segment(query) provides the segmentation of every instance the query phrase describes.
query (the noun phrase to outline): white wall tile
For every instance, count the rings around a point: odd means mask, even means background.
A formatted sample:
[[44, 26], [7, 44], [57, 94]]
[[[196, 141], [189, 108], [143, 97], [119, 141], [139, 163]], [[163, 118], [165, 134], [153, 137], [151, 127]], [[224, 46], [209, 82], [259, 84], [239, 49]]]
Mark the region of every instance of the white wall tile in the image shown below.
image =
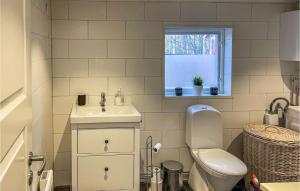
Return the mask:
[[250, 112], [249, 113], [249, 122], [252, 123], [256, 123], [261, 124], [263, 123], [264, 115], [265, 111], [252, 111]]
[[54, 169], [55, 171], [64, 170], [71, 170], [71, 152], [60, 152], [59, 154], [58, 152], [54, 160]]
[[126, 76], [161, 76], [161, 60], [159, 59], [127, 59], [126, 64]]
[[241, 58], [237, 59], [233, 59], [233, 74], [236, 75], [266, 75], [268, 69], [267, 68], [267, 64], [268, 62], [266, 58]]
[[222, 116], [223, 128], [228, 129], [240, 129], [244, 128], [244, 127], [249, 121], [249, 112], [222, 112], [221, 114]]
[[279, 57], [279, 42], [276, 40], [255, 40], [251, 41], [251, 56], [254, 57], [263, 57], [267, 58], [274, 57]]
[[89, 39], [125, 39], [125, 22], [115, 21], [90, 21], [89, 24]]
[[161, 110], [162, 101], [161, 99], [161, 95], [133, 95], [135, 96], [131, 96], [131, 99], [132, 103], [139, 111], [144, 112], [160, 112]]
[[157, 94], [161, 95], [162, 93], [162, 86], [161, 79], [162, 81], [161, 77], [146, 77], [145, 80], [145, 94]]
[[58, 134], [67, 133], [71, 133], [71, 130], [70, 119], [69, 115], [53, 115], [53, 133]]
[[250, 93], [262, 93], [260, 94], [269, 93], [279, 93], [283, 92], [283, 84], [282, 77], [280, 76], [251, 76], [250, 81]]
[[71, 151], [71, 134], [54, 134], [54, 153], [63, 152]]
[[269, 22], [268, 25], [268, 39], [279, 39], [279, 34], [280, 26], [279, 22]]
[[51, 8], [52, 12], [52, 19], [67, 19], [68, 17], [68, 1], [66, 0], [52, 0], [52, 10]]
[[217, 16], [218, 20], [224, 20], [237, 21], [250, 20], [251, 18], [251, 4], [233, 3], [218, 3], [217, 6]]
[[177, 113], [146, 113], [145, 116], [145, 129], [148, 130], [155, 130], [178, 129], [180, 128], [180, 121], [179, 114]]
[[140, 21], [138, 22], [127, 22], [126, 25], [126, 39], [162, 39], [163, 37], [163, 26], [161, 22], [144, 22]]
[[162, 144], [164, 148], [173, 148], [184, 147], [185, 145], [185, 131], [183, 130], [164, 130], [162, 133]]
[[144, 57], [147, 58], [162, 58], [163, 52], [163, 42], [160, 40], [146, 40], [145, 42], [144, 53]]
[[107, 78], [71, 78], [70, 81], [70, 95], [86, 94], [87, 95], [100, 95], [102, 91], [103, 92], [107, 92]]
[[250, 85], [249, 77], [247, 76], [235, 76], [237, 75], [233, 76], [232, 85], [232, 92], [235, 93], [249, 93], [249, 83]]
[[144, 3], [138, 2], [108, 2], [107, 9], [108, 13], [107, 14], [108, 20], [144, 20]]
[[90, 59], [89, 62], [89, 76], [95, 77], [104, 76], [124, 76], [125, 74], [125, 60], [123, 59]]
[[105, 20], [106, 18], [106, 2], [88, 1], [70, 1], [69, 4], [69, 17], [70, 19], [83, 20]]
[[233, 50], [233, 58], [240, 58], [249, 57], [250, 55], [250, 41], [248, 40], [233, 40], [233, 48], [232, 46]]
[[74, 97], [68, 96], [65, 96], [61, 97], [53, 97], [53, 114], [65, 114], [69, 115], [71, 111], [73, 103], [74, 103]]
[[286, 9], [286, 5], [284, 4], [254, 4], [252, 7], [252, 18], [255, 20], [275, 21], [279, 21], [280, 15], [280, 13], [285, 11]]
[[236, 22], [234, 25], [233, 32], [235, 40], [236, 39], [265, 39], [267, 38], [268, 30], [268, 23], [264, 22]]
[[263, 110], [265, 109], [266, 101], [266, 96], [262, 94], [260, 95], [252, 95], [238, 94], [234, 94], [233, 97], [233, 111], [248, 111]]
[[199, 103], [197, 99], [190, 99], [186, 100], [176, 99], [177, 100], [169, 99], [164, 99], [162, 103], [162, 111], [167, 112], [186, 112], [187, 107], [188, 107], [192, 105], [197, 104]]
[[69, 95], [69, 79], [67, 78], [53, 78], [53, 96], [64, 96]]
[[109, 40], [108, 43], [108, 57], [111, 58], [141, 58], [143, 55], [143, 41], [137, 40]]
[[107, 42], [104, 40], [70, 40], [69, 43], [69, 57], [72, 58], [106, 58], [107, 56]]
[[211, 21], [209, 20], [215, 21], [217, 18], [217, 7], [216, 3], [212, 3], [194, 2], [185, 2], [181, 4], [181, 20], [192, 21]]
[[136, 77], [136, 78], [131, 77], [129, 78], [109, 78], [109, 88], [108, 93], [111, 95], [113, 95], [121, 88], [124, 94], [128, 95], [129, 94], [144, 94], [144, 78], [140, 78]]
[[186, 172], [190, 171], [191, 168], [193, 163], [194, 163], [194, 160], [191, 155], [189, 148], [180, 148], [180, 157], [179, 161], [183, 164], [184, 168], [183, 170]]
[[53, 39], [52, 42], [52, 58], [68, 58], [68, 41], [66, 40], [57, 40]]
[[88, 35], [88, 30], [87, 26], [88, 26], [86, 21], [71, 21], [59, 20], [56, 20], [52, 21], [52, 37], [56, 39], [60, 38], [61, 39], [87, 39]]
[[150, 2], [145, 4], [145, 18], [146, 20], [165, 21], [179, 20], [180, 14], [180, 8], [179, 3], [175, 2]]
[[88, 60], [86, 59], [53, 59], [53, 77], [83, 77], [88, 76]]

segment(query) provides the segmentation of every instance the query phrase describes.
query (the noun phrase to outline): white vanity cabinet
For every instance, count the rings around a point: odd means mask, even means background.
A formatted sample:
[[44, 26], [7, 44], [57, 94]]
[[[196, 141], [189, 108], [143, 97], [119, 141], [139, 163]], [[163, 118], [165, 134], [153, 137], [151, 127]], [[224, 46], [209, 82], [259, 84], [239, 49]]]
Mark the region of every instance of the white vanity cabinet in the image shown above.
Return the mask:
[[[80, 123], [78, 119], [72, 121], [76, 115], [71, 115], [72, 137], [72, 191], [115, 191], [120, 190], [139, 191], [140, 155], [140, 127], [141, 117], [136, 119], [131, 122], [101, 122], [93, 123], [92, 119], [90, 124], [85, 118], [84, 123]], [[77, 112], [73, 109], [72, 113]]]

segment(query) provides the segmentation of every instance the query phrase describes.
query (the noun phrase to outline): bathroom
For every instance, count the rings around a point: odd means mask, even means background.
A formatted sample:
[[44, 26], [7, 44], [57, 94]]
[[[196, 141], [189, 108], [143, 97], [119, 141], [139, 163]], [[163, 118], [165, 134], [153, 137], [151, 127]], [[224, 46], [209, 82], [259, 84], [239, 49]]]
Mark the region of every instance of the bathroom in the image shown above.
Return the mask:
[[[246, 125], [250, 123], [261, 124], [266, 123], [264, 116], [274, 98], [283, 97], [296, 106], [299, 96], [299, 74], [299, 1], [293, 0], [53, 0], [0, 0], [0, 59], [0, 191], [38, 190], [40, 178], [37, 174], [43, 164], [39, 159], [46, 160], [44, 171], [48, 173], [52, 189], [59, 191], [64, 190], [86, 191], [91, 190], [142, 190], [147, 179], [147, 164], [152, 155], [152, 166], [161, 167], [161, 163], [170, 160], [176, 161], [183, 165], [183, 176], [185, 186], [192, 190], [187, 182], [187, 178], [195, 160], [186, 139], [187, 109], [194, 105], [208, 105], [219, 111], [222, 127], [221, 148], [244, 162], [244, 151], [243, 132]], [[90, 108], [97, 109], [89, 113], [115, 111], [117, 117], [108, 120], [115, 120], [124, 125], [121, 110], [113, 109], [119, 95], [124, 105], [134, 106], [138, 119], [131, 116], [134, 138], [128, 140], [135, 146], [131, 150], [134, 162], [125, 174], [134, 173], [134, 188], [95, 187], [91, 189], [81, 189], [76, 177], [83, 177], [83, 185], [95, 185], [91, 182], [93, 173], [87, 175], [78, 173], [77, 158], [85, 154], [80, 153], [79, 127], [82, 119], [72, 117], [77, 108]], [[181, 40], [180, 35], [192, 34], [194, 39], [205, 38], [207, 44], [202, 46], [207, 55], [215, 55], [212, 66], [198, 69], [201, 64], [209, 62], [196, 57], [184, 58], [185, 53], [190, 51], [190, 46], [174, 47], [171, 40]], [[298, 20], [284, 28], [289, 34], [283, 35], [282, 13], [294, 11], [298, 13]], [[194, 93], [193, 80], [197, 75], [204, 84], [202, 94]], [[180, 68], [179, 57], [172, 60], [174, 55], [190, 61], [189, 66]], [[122, 142], [123, 128], [113, 129], [115, 137]], [[219, 84], [213, 93], [213, 86], [209, 86], [208, 81]], [[33, 152], [31, 159], [32, 165], [28, 165], [28, 152]], [[105, 135], [95, 133], [95, 141]], [[153, 152], [152, 146], [159, 144], [158, 151]], [[151, 139], [150, 154], [146, 143]], [[292, 55], [297, 55], [297, 59], [288, 59]], [[284, 186], [282, 190], [295, 191]], [[249, 187], [245, 177], [245, 188]], [[224, 61], [219, 65], [220, 56]], [[178, 82], [180, 87], [172, 86]], [[85, 102], [82, 106], [78, 106], [80, 102]], [[82, 148], [90, 149], [86, 144]], [[32, 177], [29, 185], [28, 177]], [[114, 184], [122, 184], [123, 180]], [[285, 42], [282, 38], [289, 38]], [[295, 159], [299, 160], [299, 154]]]

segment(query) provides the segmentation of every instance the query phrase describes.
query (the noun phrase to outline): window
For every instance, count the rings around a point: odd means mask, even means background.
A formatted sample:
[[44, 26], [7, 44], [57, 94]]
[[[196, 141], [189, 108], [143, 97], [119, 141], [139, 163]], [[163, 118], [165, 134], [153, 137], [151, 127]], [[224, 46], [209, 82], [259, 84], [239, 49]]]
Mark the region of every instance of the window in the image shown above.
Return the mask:
[[[232, 28], [200, 28], [178, 27], [167, 27], [165, 30], [165, 46], [164, 69], [164, 80], [165, 96], [169, 97], [176, 96], [175, 92], [175, 88], [182, 88], [182, 96], [210, 96], [210, 87], [217, 87], [219, 96], [231, 96], [231, 86], [232, 44]], [[203, 80], [203, 89], [200, 95], [194, 89], [193, 80], [195, 76], [200, 76]]]

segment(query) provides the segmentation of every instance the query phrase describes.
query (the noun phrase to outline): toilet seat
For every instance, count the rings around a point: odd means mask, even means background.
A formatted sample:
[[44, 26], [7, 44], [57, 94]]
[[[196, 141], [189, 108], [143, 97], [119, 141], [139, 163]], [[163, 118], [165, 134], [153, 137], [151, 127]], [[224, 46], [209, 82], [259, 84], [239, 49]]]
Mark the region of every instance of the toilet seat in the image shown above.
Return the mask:
[[216, 148], [214, 149], [197, 149], [192, 151], [193, 156], [199, 165], [209, 173], [215, 176], [242, 176], [246, 174], [247, 172], [247, 168], [243, 162], [239, 159], [231, 154], [221, 149]]

